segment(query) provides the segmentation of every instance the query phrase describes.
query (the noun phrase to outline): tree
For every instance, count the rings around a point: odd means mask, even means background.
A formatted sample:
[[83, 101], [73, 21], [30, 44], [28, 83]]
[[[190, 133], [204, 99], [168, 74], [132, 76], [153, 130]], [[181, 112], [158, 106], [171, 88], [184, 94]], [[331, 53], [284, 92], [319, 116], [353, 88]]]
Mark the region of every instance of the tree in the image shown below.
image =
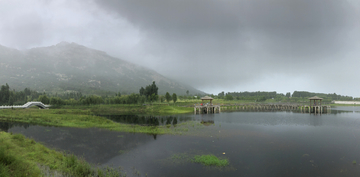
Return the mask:
[[160, 101], [162, 104], [165, 100], [164, 96], [160, 96]]
[[291, 97], [291, 93], [289, 92], [287, 92], [286, 95], [286, 97], [290, 98]]
[[138, 103], [143, 104], [145, 103], [146, 97], [143, 95], [139, 97], [138, 102]]
[[11, 95], [9, 98], [9, 105], [14, 105], [14, 97]]
[[151, 102], [154, 102], [158, 100], [159, 99], [159, 95], [155, 95], [155, 93], [151, 94], [153, 95], [148, 96], [148, 100]]
[[9, 86], [6, 82], [6, 85], [2, 85], [1, 87], [0, 94], [0, 102], [6, 104], [9, 102], [10, 93]]
[[226, 94], [225, 99], [226, 100], [233, 100], [233, 96], [229, 94]]
[[145, 95], [145, 90], [142, 86], [139, 91], [140, 95], [141, 96]]
[[257, 100], [261, 102], [266, 101], [266, 97], [264, 96], [263, 96], [258, 99]]
[[189, 94], [189, 90], [187, 90], [186, 92], [187, 96]]
[[38, 101], [42, 102], [44, 104], [49, 104], [50, 100], [46, 95], [40, 95], [38, 99]]
[[166, 93], [165, 98], [167, 102], [171, 101], [171, 99], [172, 99], [170, 94], [167, 92]]
[[224, 91], [220, 93], [219, 92], [218, 97], [221, 98], [219, 99], [224, 98], [225, 94], [224, 95]]
[[172, 99], [175, 104], [177, 100], [177, 95], [174, 93], [173, 92]]
[[149, 101], [153, 101], [151, 99], [153, 94], [157, 96], [158, 94], [158, 88], [155, 83], [155, 81], [153, 81], [152, 85], [149, 85], [145, 87], [145, 90], [142, 86], [141, 89], [138, 91], [140, 92], [140, 96], [145, 95], [146, 97], [147, 98], [151, 100]]

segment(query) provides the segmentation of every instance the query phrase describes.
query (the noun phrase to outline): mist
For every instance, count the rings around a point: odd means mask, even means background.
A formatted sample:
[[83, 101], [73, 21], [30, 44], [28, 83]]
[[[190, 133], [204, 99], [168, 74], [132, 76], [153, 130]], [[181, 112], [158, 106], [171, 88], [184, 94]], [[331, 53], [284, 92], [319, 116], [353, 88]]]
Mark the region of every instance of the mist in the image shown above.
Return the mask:
[[360, 49], [360, 23], [358, 19], [360, 10], [360, 1], [318, 0], [289, 0], [215, 1], [195, 0], [191, 1], [137, 0], [130, 1], [120, 0], [101, 0], [81, 1], [55, 0], [49, 1], [41, 0], [19, 1], [0, 1], [0, 45], [23, 50], [38, 47], [54, 45], [62, 41], [73, 42], [92, 48], [104, 51], [110, 55], [152, 69], [165, 76], [183, 82], [208, 93], [251, 91], [276, 91], [282, 93], [297, 91], [305, 91], [342, 94], [360, 97], [357, 68], [360, 64]]

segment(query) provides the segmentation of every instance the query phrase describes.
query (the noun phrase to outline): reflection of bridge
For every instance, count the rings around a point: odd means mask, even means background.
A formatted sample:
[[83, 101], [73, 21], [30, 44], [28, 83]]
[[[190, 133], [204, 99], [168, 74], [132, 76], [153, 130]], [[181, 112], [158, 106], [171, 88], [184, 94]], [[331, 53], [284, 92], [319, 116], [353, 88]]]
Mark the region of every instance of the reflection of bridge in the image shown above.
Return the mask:
[[52, 105], [46, 105], [41, 102], [27, 102], [27, 103], [23, 105], [19, 105], [5, 106], [0, 106], [0, 109], [5, 109], [20, 108], [24, 108], [22, 109], [28, 108], [33, 106], [37, 106], [42, 109], [46, 109]]

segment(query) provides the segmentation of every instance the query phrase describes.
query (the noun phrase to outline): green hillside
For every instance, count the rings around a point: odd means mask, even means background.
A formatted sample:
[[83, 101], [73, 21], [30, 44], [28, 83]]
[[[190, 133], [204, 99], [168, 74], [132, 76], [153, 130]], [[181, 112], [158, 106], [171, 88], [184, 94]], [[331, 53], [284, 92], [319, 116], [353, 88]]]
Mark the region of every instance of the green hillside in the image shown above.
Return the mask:
[[30, 88], [39, 92], [54, 93], [60, 93], [72, 91], [80, 91], [85, 94], [103, 94], [116, 92], [127, 93], [138, 93], [140, 88], [145, 86], [155, 81], [159, 88], [159, 94], [164, 94], [167, 92], [176, 93], [179, 95], [184, 95], [188, 89], [191, 94], [204, 93], [192, 87], [167, 78], [154, 71], [128, 62], [108, 55], [104, 52], [73, 43], [61, 42], [59, 44], [47, 47], [34, 48], [24, 51], [8, 48], [0, 45], [0, 80], [2, 84], [8, 83], [12, 89], [21, 90], [25, 88]]

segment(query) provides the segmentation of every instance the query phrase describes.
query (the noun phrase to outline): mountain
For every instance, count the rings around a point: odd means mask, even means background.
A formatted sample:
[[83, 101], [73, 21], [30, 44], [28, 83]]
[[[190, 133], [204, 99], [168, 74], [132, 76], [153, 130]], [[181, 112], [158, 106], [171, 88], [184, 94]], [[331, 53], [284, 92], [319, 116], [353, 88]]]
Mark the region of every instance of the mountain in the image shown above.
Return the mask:
[[108, 55], [104, 52], [73, 43], [61, 42], [59, 44], [47, 47], [34, 48], [24, 51], [9, 48], [0, 45], [0, 85], [9, 84], [12, 89], [21, 90], [27, 87], [40, 92], [53, 93], [60, 93], [68, 91], [80, 91], [86, 94], [104, 94], [109, 92], [138, 93], [140, 88], [149, 85], [154, 81], [159, 88], [159, 94], [172, 93], [184, 95], [188, 89], [190, 94], [205, 93], [192, 87], [167, 78], [154, 71], [128, 62]]

